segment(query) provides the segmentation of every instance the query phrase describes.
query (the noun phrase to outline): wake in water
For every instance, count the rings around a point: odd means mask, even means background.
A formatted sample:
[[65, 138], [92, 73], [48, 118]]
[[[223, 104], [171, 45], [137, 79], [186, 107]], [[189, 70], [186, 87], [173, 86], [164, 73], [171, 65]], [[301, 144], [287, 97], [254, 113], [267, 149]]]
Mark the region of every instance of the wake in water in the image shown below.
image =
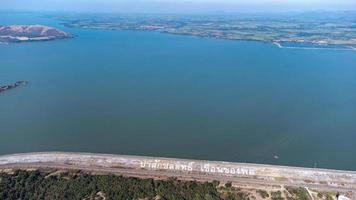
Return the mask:
[[310, 50], [326, 50], [333, 51], [331, 50], [340, 51], [356, 51], [356, 48], [354, 47], [349, 46], [344, 48], [330, 48], [314, 47], [296, 47], [284, 46], [281, 44], [277, 42], [273, 42], [273, 44], [277, 46], [279, 48], [289, 49], [293, 49]]

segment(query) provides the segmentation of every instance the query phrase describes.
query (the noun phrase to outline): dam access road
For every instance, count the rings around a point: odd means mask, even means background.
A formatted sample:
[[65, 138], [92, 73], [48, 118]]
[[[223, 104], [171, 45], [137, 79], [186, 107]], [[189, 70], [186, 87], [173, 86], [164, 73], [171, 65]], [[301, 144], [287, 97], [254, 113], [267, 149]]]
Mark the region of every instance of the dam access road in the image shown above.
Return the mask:
[[231, 182], [234, 186], [244, 188], [257, 188], [293, 186], [307, 188], [311, 190], [338, 192], [348, 194], [355, 198], [356, 188], [356, 172], [335, 170], [281, 166], [214, 161], [195, 160], [137, 156], [82, 153], [56, 152], [43, 152], [39, 153], [30, 153], [7, 155], [0, 156], [0, 171], [11, 169], [45, 169], [68, 170], [80, 170], [94, 173], [107, 174], [114, 174], [132, 177], [161, 179], [174, 177], [181, 180], [212, 181], [216, 180], [222, 183]]

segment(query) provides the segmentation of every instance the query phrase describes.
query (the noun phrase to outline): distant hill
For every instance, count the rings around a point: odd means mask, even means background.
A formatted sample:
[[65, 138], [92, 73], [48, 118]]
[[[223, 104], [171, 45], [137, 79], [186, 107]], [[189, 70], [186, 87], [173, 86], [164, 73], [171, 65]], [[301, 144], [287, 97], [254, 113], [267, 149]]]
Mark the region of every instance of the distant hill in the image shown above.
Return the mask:
[[40, 25], [12, 25], [8, 26], [0, 26], [0, 42], [4, 42], [8, 43], [15, 42], [36, 41], [40, 41], [58, 39], [70, 38], [72, 35], [61, 30], [51, 27]]

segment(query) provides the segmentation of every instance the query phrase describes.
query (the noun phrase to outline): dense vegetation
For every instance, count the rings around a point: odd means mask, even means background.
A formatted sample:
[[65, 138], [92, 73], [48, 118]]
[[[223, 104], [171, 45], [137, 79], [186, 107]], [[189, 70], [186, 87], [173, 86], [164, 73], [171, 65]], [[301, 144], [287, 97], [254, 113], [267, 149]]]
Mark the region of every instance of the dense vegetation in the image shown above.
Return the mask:
[[[81, 200], [109, 200], [113, 199], [124, 200], [251, 200], [256, 198], [253, 193], [257, 194], [260, 198], [268, 200], [309, 200], [310, 198], [306, 189], [297, 187], [286, 187], [286, 190], [278, 191], [280, 190], [267, 191], [259, 189], [253, 190], [244, 190], [234, 187], [230, 181], [223, 185], [216, 181], [202, 183], [194, 181], [182, 181], [175, 179], [160, 180], [118, 176], [116, 175], [99, 175], [91, 174], [79, 171], [31, 171], [17, 170], [10, 173], [0, 172], [0, 200], [36, 200], [47, 199], [51, 200], [64, 199], [72, 200], [76, 199]], [[324, 199], [333, 200], [332, 195], [327, 193], [318, 193], [318, 199]]]
[[166, 200], [181, 199], [212, 200], [216, 199], [221, 200], [225, 199], [238, 200], [242, 199], [239, 195], [231, 193], [228, 195], [224, 195], [217, 190], [219, 182], [205, 183], [199, 183], [191, 181], [180, 181], [175, 179], [161, 180], [145, 179], [133, 178], [111, 175], [92, 175], [81, 172], [70, 172], [54, 173], [35, 171], [16, 171], [12, 174], [4, 173], [0, 173], [0, 199], [62, 199], [153, 199], [159, 199]]

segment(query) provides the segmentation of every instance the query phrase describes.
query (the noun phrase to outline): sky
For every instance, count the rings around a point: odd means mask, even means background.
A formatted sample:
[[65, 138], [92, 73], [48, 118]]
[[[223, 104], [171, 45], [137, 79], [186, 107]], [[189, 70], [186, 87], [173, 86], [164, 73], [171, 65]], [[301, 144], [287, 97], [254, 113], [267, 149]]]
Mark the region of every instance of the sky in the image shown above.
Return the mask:
[[283, 11], [287, 12], [292, 11], [330, 10], [356, 10], [356, 0], [0, 0], [0, 9], [15, 10], [39, 10], [62, 11], [76, 11], [80, 12], [84, 11], [97, 12], [140, 12], [144, 13], [165, 12], [248, 12], [266, 12]]

